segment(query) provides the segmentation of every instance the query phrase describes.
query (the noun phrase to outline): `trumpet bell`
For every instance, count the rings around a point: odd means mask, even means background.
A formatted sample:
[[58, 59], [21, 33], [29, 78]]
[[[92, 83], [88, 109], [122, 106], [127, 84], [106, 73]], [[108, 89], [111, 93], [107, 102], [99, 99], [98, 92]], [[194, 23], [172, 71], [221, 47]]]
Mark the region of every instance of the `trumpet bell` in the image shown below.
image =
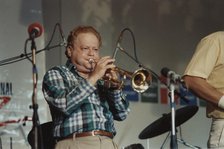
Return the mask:
[[[134, 73], [130, 72], [127, 71], [118, 67], [113, 68], [115, 69], [111, 69], [108, 71], [115, 71], [119, 74], [121, 78], [125, 79], [129, 78], [131, 81], [131, 85], [134, 91], [141, 93], [145, 91], [149, 88], [152, 83], [152, 77], [151, 73], [150, 73], [145, 69], [141, 68], [136, 70]], [[109, 80], [109, 82], [111, 82], [118, 84], [118, 88], [122, 88], [123, 86], [123, 81], [119, 80], [109, 79], [106, 77], [104, 77], [104, 80]], [[109, 86], [111, 85], [107, 85], [107, 87]], [[111, 83], [107, 83], [109, 84]]]
[[151, 73], [150, 73], [146, 70], [142, 68], [141, 68], [137, 70], [133, 73], [133, 74], [131, 78], [131, 82], [133, 90], [137, 92], [141, 92], [140, 93], [144, 92], [149, 88], [152, 83], [152, 78]]

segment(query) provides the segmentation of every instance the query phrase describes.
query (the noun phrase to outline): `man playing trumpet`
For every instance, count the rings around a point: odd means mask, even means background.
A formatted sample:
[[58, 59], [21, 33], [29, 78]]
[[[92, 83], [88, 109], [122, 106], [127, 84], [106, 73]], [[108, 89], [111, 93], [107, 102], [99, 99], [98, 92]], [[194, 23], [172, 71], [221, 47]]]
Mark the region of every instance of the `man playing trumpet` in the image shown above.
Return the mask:
[[112, 82], [112, 87], [108, 88], [105, 85], [103, 78], [105, 77], [113, 79], [117, 79], [117, 74], [113, 71], [107, 71], [115, 68], [114, 61], [116, 61], [108, 56], [100, 57], [101, 36], [92, 26], [79, 26], [71, 31], [67, 39], [68, 44], [65, 52], [68, 59], [64, 66], [57, 66], [47, 71], [43, 80], [43, 93], [45, 98], [49, 105], [54, 126], [53, 131], [54, 136], [57, 141], [55, 149], [101, 149], [117, 149], [117, 144], [113, 141], [113, 137], [117, 134], [114, 125], [114, 120], [122, 121], [126, 118], [129, 112], [128, 104], [118, 84]]

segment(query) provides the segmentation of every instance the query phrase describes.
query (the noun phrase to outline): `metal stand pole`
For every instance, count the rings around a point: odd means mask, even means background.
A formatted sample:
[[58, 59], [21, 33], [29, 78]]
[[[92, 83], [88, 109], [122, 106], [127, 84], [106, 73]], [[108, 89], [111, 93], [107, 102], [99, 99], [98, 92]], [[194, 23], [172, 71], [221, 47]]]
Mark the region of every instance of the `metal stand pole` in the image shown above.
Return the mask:
[[165, 144], [166, 144], [166, 143], [168, 139], [169, 136], [170, 138], [170, 132], [169, 132], [166, 137], [161, 147], [159, 148], [162, 149], [163, 149]]
[[34, 136], [34, 149], [38, 149], [38, 140], [39, 142], [38, 135], [38, 129], [39, 121], [38, 114], [37, 110], [38, 110], [37, 98], [36, 94], [37, 96], [37, 76], [36, 59], [36, 45], [34, 40], [32, 37], [31, 42], [32, 58], [32, 64], [33, 68], [32, 69], [33, 85], [33, 89], [32, 102], [32, 106], [31, 106], [33, 109], [33, 120]]
[[2, 140], [0, 136], [0, 149], [2, 149]]
[[10, 149], [13, 149], [12, 142], [12, 137], [10, 137]]
[[172, 149], [176, 149], [178, 148], [177, 141], [176, 131], [175, 122], [175, 104], [174, 95], [175, 87], [173, 79], [172, 81], [171, 79], [169, 84], [170, 94], [170, 99], [171, 103], [170, 101], [171, 107], [171, 137], [170, 148]]

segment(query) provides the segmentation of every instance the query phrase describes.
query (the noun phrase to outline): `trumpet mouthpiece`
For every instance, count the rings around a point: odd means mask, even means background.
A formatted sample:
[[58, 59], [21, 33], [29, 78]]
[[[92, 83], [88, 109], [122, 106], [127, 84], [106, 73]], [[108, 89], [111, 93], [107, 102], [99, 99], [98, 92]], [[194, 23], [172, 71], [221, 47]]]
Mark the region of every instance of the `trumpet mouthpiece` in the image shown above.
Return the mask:
[[90, 64], [95, 63], [95, 60], [93, 59], [89, 59], [88, 61]]

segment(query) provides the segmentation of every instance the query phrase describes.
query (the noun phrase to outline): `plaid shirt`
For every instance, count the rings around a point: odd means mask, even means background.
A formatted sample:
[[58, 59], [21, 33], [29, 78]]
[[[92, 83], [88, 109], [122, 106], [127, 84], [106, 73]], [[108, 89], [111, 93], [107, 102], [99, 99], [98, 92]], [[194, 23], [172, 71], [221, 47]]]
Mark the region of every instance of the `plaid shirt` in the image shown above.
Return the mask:
[[128, 103], [120, 90], [111, 90], [105, 89], [102, 85], [102, 81], [98, 81], [96, 86], [91, 85], [87, 80], [78, 75], [76, 68], [71, 62], [72, 61], [68, 60], [65, 66], [57, 66], [49, 70], [45, 75], [43, 80], [43, 84], [42, 88], [44, 96], [49, 105], [52, 117], [54, 124], [54, 137], [64, 137], [73, 133], [90, 131], [93, 130], [103, 130], [111, 132], [115, 135], [116, 133], [114, 125], [113, 120], [117, 120], [119, 121], [124, 120], [129, 112]]

